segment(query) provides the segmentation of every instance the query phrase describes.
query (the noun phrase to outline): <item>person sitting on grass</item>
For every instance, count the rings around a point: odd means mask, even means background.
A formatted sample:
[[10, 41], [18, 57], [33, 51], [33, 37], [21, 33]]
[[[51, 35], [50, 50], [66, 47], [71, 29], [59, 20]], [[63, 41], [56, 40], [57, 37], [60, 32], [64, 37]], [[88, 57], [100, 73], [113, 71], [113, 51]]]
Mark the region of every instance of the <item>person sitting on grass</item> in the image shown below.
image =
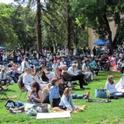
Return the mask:
[[28, 96], [28, 98], [29, 102], [34, 103], [42, 103], [44, 99], [43, 96], [42, 91], [41, 91], [39, 83], [35, 82], [34, 82], [31, 87], [31, 91]]
[[31, 91], [31, 86], [34, 81], [31, 68], [26, 68], [24, 73], [23, 74], [22, 79], [24, 86], [24, 87], [27, 91]]
[[71, 90], [71, 89], [67, 87], [68, 88], [65, 88], [64, 92], [61, 98], [61, 100], [59, 104], [59, 108], [63, 110], [66, 110], [72, 112], [78, 112], [84, 110], [86, 106], [85, 105], [78, 107], [75, 106], [72, 101]]
[[60, 88], [59, 90], [60, 80], [61, 82], [60, 78], [54, 77], [51, 82], [52, 84], [52, 85], [49, 91], [49, 100], [52, 108], [53, 107], [58, 107], [60, 102]]
[[115, 84], [113, 79], [113, 75], [109, 75], [106, 82], [105, 87], [105, 89], [109, 92], [110, 96], [110, 98], [115, 98], [119, 97], [124, 96], [124, 94], [121, 92], [117, 91], [116, 86], [115, 88]]
[[49, 83], [42, 89], [42, 91], [44, 98], [43, 103], [50, 103], [49, 100], [49, 91], [51, 87], [51, 85], [53, 84]]
[[63, 77], [65, 80], [66, 81], [77, 81], [78, 80], [80, 85], [80, 89], [84, 89], [84, 85], [88, 85], [87, 84], [84, 78], [85, 78], [85, 76], [78, 68], [78, 63], [76, 62], [74, 62], [71, 67], [68, 68], [68, 71], [63, 73]]

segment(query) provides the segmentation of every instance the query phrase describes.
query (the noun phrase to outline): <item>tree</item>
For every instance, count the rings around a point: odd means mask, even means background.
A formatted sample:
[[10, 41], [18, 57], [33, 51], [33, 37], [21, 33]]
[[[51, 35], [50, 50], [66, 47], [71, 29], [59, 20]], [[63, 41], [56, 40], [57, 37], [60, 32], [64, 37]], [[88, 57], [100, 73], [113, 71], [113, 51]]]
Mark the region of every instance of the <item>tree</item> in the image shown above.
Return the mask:
[[42, 17], [41, 19], [42, 16], [41, 11], [42, 13], [41, 8], [42, 10], [41, 0], [27, 0], [29, 1], [23, 0], [24, 1], [20, 0], [14, 0], [17, 2], [23, 1], [21, 2], [24, 2], [22, 3], [27, 2], [27, 6], [29, 7], [33, 7], [31, 6], [36, 4], [37, 9], [36, 10], [36, 30], [37, 44], [36, 42], [37, 46], [37, 51], [41, 52], [42, 54], [42, 34], [41, 29], [42, 31], [41, 21]]
[[16, 44], [18, 39], [18, 38], [13, 28], [13, 25], [11, 23], [11, 17], [12, 13], [16, 10], [10, 5], [0, 4], [0, 11], [1, 9], [0, 16], [0, 44], [9, 46], [10, 47], [14, 46], [11, 44]]
[[[78, 13], [82, 13], [85, 18], [87, 22], [87, 26], [90, 27], [91, 27], [96, 30], [97, 33], [99, 34], [100, 38], [107, 38], [110, 42], [110, 48], [111, 48], [115, 45], [115, 41], [117, 41], [119, 35], [118, 31], [120, 31], [120, 24], [122, 20], [120, 18], [123, 11], [123, 8], [124, 4], [123, 0], [91, 0], [85, 1], [79, 0], [79, 4], [76, 5], [77, 14]], [[110, 21], [114, 21], [117, 26], [117, 32], [113, 41], [112, 37], [112, 31], [110, 25]]]
[[37, 10], [36, 14], [37, 12], [36, 17], [37, 23], [36, 21], [37, 25], [36, 23], [37, 27], [36, 25], [37, 39], [37, 50], [40, 52], [42, 52], [42, 38], [41, 25], [41, 1], [40, 0], [36, 0], [37, 4]]
[[33, 11], [29, 8], [20, 6], [16, 6], [18, 7], [15, 7], [15, 11], [12, 13], [11, 18], [12, 24], [15, 31], [18, 37], [18, 45], [26, 50], [27, 49], [28, 49], [33, 46], [35, 46], [35, 39], [36, 37], [34, 32], [35, 32], [34, 24], [35, 20], [35, 15]]

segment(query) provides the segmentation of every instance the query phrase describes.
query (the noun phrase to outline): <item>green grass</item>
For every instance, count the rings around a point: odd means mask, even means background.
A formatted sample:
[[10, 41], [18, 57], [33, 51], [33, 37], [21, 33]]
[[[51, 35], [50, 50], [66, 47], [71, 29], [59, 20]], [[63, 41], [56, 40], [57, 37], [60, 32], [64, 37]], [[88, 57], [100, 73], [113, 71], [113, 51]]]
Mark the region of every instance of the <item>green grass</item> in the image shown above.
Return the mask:
[[[36, 120], [35, 117], [31, 117], [25, 114], [12, 114], [8, 112], [4, 106], [5, 105], [5, 101], [0, 101], [0, 124], [124, 124], [124, 118], [123, 120], [124, 114], [124, 98], [122, 99], [114, 100], [113, 99], [111, 103], [99, 103], [93, 102], [89, 103], [84, 100], [76, 100], [74, 101], [76, 105], [87, 105], [87, 109], [85, 111], [78, 113], [76, 113], [72, 114], [72, 117], [68, 119], [59, 119], [41, 120]], [[105, 83], [108, 72], [100, 73], [98, 77], [96, 77], [96, 79], [88, 85], [88, 87], [89, 89], [82, 92], [83, 91], [79, 90], [79, 87], [75, 87], [77, 88], [73, 91], [79, 94], [81, 94], [84, 92], [90, 91], [91, 93], [91, 97], [94, 98], [94, 92], [96, 88], [103, 88]], [[15, 85], [9, 86], [10, 91], [6, 91], [9, 96], [17, 95], [17, 99], [15, 100], [18, 100], [20, 92], [20, 91], [17, 85], [13, 84]], [[120, 77], [120, 74], [118, 73], [111, 73], [115, 76], [115, 80], [118, 81]], [[26, 98], [24, 93], [20, 100], [23, 101], [26, 101]], [[110, 72], [109, 74], [111, 74]]]

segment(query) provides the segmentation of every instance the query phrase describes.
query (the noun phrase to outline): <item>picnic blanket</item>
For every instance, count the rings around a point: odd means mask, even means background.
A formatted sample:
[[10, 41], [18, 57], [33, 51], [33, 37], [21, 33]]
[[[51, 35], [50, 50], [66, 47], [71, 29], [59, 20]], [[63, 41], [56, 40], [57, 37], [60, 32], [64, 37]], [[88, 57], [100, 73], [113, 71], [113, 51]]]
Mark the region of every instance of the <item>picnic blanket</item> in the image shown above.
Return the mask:
[[57, 118], [55, 119], [60, 118], [70, 118], [71, 116], [70, 112], [66, 111], [64, 112], [59, 112], [45, 113], [39, 113], [37, 114], [36, 119], [52, 119]]

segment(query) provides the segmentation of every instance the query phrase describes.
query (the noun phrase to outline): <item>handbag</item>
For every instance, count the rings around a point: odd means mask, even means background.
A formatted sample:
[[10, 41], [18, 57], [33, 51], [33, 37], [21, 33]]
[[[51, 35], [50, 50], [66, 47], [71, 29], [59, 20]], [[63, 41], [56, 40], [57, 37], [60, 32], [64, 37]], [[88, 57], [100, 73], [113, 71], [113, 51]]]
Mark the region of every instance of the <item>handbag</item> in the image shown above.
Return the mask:
[[105, 89], [95, 89], [95, 97], [100, 98], [107, 98], [107, 90]]

